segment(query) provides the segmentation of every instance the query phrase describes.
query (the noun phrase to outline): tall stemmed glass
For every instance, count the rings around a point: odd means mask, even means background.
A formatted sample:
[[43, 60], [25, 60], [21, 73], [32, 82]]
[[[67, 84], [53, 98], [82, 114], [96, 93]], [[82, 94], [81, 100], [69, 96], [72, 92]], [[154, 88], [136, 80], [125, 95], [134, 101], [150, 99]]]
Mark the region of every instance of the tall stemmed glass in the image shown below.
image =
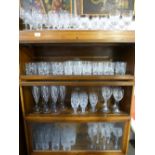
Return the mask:
[[64, 102], [66, 94], [66, 87], [64, 86], [60, 86], [59, 88], [60, 102], [60, 107], [61, 111], [64, 111], [65, 110], [65, 106]]
[[107, 103], [110, 98], [112, 94], [112, 91], [110, 87], [102, 87], [102, 95], [104, 99], [104, 103], [102, 111], [105, 113], [108, 113], [110, 111], [108, 107], [108, 103]]
[[47, 86], [41, 86], [41, 94], [44, 101], [43, 108], [43, 113], [48, 113], [49, 111], [48, 103], [50, 92], [49, 91], [49, 87]]
[[113, 113], [120, 113], [119, 106], [118, 108], [119, 103], [122, 99], [124, 95], [124, 89], [123, 89], [120, 87], [115, 87], [117, 88], [113, 88], [113, 94], [115, 101], [114, 105], [113, 106]]
[[58, 86], [51, 86], [50, 89], [50, 93], [52, 101], [51, 108], [51, 112], [55, 113], [59, 112], [57, 110], [56, 103], [58, 99], [59, 91], [59, 90]]
[[79, 106], [79, 95], [77, 91], [73, 91], [75, 92], [72, 92], [71, 97], [71, 105], [74, 111], [74, 114], [77, 114], [77, 110]]
[[89, 93], [89, 100], [91, 107], [91, 111], [94, 112], [96, 111], [95, 108], [98, 101], [98, 97], [96, 93], [93, 91]]
[[40, 87], [38, 86], [33, 86], [32, 89], [32, 94], [35, 101], [34, 111], [35, 113], [39, 113], [40, 112], [40, 108], [38, 104], [39, 104], [40, 94]]
[[122, 136], [122, 131], [123, 133], [122, 128], [115, 127], [114, 129], [113, 127], [113, 133], [115, 137], [115, 141], [114, 148], [115, 149], [117, 150], [119, 147], [119, 138], [123, 137]]
[[88, 96], [86, 92], [80, 92], [79, 95], [79, 103], [83, 114], [84, 112], [85, 114], [85, 110], [88, 104]]

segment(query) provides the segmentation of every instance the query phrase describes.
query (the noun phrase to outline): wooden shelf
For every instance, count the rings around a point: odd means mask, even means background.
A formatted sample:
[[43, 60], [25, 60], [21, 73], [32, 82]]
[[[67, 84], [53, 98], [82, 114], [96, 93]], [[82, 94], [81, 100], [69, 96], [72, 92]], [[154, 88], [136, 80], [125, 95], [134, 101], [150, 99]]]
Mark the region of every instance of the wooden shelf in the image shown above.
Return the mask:
[[46, 80], [53, 81], [66, 81], [64, 80], [71, 81], [81, 81], [85, 80], [90, 81], [110, 81], [114, 80], [119, 81], [123, 80], [125, 81], [134, 80], [134, 76], [132, 75], [122, 75], [124, 76], [118, 75], [112, 75], [102, 76], [90, 75], [86, 76], [88, 75], [82, 76], [74, 76], [70, 75], [64, 76], [42, 76], [36, 75], [38, 76], [32, 76], [22, 75], [21, 77], [20, 75], [20, 80], [23, 81], [42, 81]]
[[41, 31], [20, 31], [19, 35], [19, 39], [20, 43], [68, 43], [66, 42], [73, 43], [91, 43], [95, 42], [106, 43], [134, 43], [135, 41], [135, 32], [133, 31], [105, 31], [87, 30], [58, 30], [60, 31], [52, 30], [45, 30]]
[[50, 154], [55, 155], [60, 155], [58, 154], [67, 155], [87, 155], [85, 154], [94, 155], [124, 155], [126, 154], [120, 151], [114, 150], [116, 151], [103, 151], [105, 152], [101, 151], [81, 151], [77, 150], [79, 151], [73, 151], [65, 152], [61, 151], [57, 152], [47, 152], [49, 151], [43, 152], [39, 152], [35, 151], [30, 154], [33, 155], [52, 155]]
[[32, 122], [99, 122], [101, 121], [108, 122], [106, 121], [110, 122], [114, 122], [125, 121], [130, 120], [130, 116], [124, 113], [120, 114], [108, 114], [99, 113], [95, 114], [79, 114], [75, 115], [71, 114], [29, 114], [25, 116], [25, 120]]

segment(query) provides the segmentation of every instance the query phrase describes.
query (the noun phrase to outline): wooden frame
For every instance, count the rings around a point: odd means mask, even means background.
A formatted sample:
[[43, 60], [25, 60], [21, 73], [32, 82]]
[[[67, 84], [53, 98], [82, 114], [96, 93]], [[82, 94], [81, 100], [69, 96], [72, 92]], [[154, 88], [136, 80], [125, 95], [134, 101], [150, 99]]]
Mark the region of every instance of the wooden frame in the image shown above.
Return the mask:
[[[81, 8], [80, 11], [81, 9], [81, 15], [85, 15], [94, 16], [105, 16], [109, 14], [108, 12], [106, 13], [92, 13], [94, 12], [90, 13], [84, 13], [84, 2], [87, 2], [83, 0], [80, 0], [81, 6], [80, 4]], [[123, 3], [125, 2], [123, 1], [128, 1], [129, 3], [129, 0], [120, 0], [120, 3], [121, 1], [121, 7], [119, 8], [119, 9], [123, 10], [121, 9], [126, 9], [124, 10], [129, 9], [129, 5], [128, 3], [128, 8], [121, 8], [122, 7], [124, 7], [126, 6], [122, 6], [123, 5], [125, 5]], [[131, 0], [133, 1], [133, 8], [131, 9], [135, 10], [134, 4], [135, 6], [135, 0]], [[102, 0], [98, 0], [99, 4]], [[98, 4], [97, 1], [96, 4]], [[88, 0], [90, 1], [92, 0]], [[134, 10], [133, 12], [135, 12]], [[94, 1], [95, 3], [95, 0]], [[100, 1], [100, 2], [99, 3], [99, 1]], [[98, 10], [99, 10], [99, 9], [98, 8]]]

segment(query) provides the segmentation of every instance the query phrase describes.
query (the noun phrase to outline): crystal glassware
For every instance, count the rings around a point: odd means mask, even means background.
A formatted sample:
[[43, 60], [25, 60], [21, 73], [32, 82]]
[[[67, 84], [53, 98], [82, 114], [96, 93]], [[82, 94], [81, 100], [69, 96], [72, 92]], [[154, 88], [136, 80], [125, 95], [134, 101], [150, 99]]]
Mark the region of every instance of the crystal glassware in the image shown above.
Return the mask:
[[125, 62], [115, 62], [115, 74], [118, 75], [125, 75], [126, 71], [126, 69], [127, 63]]
[[82, 63], [83, 62], [79, 61], [75, 60], [77, 61], [73, 61], [73, 75], [81, 75], [82, 73]]
[[113, 133], [115, 138], [114, 143], [114, 149], [118, 150], [119, 148], [119, 138], [123, 137], [122, 136], [122, 132], [123, 134], [122, 128], [118, 127], [114, 127], [116, 128], [113, 128]]
[[82, 74], [85, 75], [91, 75], [92, 73], [92, 66], [90, 61], [83, 61], [82, 64]]
[[88, 96], [86, 92], [80, 92], [79, 95], [79, 103], [82, 111], [80, 112], [84, 114], [86, 111], [85, 110], [88, 104]]
[[57, 86], [50, 86], [50, 93], [52, 101], [51, 108], [52, 113], [57, 113], [58, 112], [56, 104], [58, 99], [59, 93], [59, 87]]
[[25, 69], [26, 75], [37, 75], [37, 64], [35, 63], [26, 63], [25, 65]]
[[114, 75], [114, 63], [109, 61], [105, 62], [103, 62], [103, 74], [106, 75]]
[[108, 107], [108, 101], [110, 98], [112, 94], [112, 91], [110, 87], [102, 87], [102, 95], [104, 99], [104, 103], [103, 107], [102, 112], [107, 113], [110, 111]]
[[91, 111], [94, 112], [96, 111], [95, 108], [98, 101], [98, 95], [94, 92], [93, 91], [89, 93], [89, 100], [91, 107]]
[[33, 86], [32, 89], [32, 94], [35, 101], [34, 111], [35, 113], [39, 113], [40, 112], [40, 108], [38, 104], [39, 104], [40, 94], [40, 87], [38, 86]]
[[133, 10], [123, 10], [122, 15], [122, 21], [124, 22], [125, 30], [131, 30], [129, 29], [130, 27], [131, 22], [132, 24], [133, 18]]
[[113, 88], [113, 96], [115, 100], [115, 102], [113, 106], [113, 113], [120, 113], [119, 106], [118, 108], [119, 103], [122, 99], [124, 95], [124, 89], [123, 89], [120, 87], [115, 87], [117, 88]]
[[98, 62], [94, 61], [96, 62], [92, 62], [92, 71], [93, 75], [98, 75]]
[[38, 74], [41, 75], [49, 75], [50, 73], [50, 63], [46, 62], [39, 62], [38, 65]]
[[50, 95], [49, 88], [48, 86], [41, 86], [41, 95], [44, 102], [43, 107], [43, 113], [49, 113], [49, 109], [48, 105], [49, 95]]
[[65, 104], [64, 104], [66, 93], [66, 87], [64, 86], [60, 86], [59, 88], [60, 102], [60, 110], [63, 111], [65, 110]]
[[71, 61], [68, 61], [64, 62], [64, 74], [67, 75], [72, 75], [73, 71], [73, 62]]
[[71, 97], [71, 105], [74, 111], [74, 114], [77, 114], [77, 111], [80, 103], [79, 102], [79, 95], [77, 91], [73, 91], [75, 92], [72, 92]]
[[52, 62], [52, 74], [55, 75], [63, 75], [64, 71], [63, 62]]

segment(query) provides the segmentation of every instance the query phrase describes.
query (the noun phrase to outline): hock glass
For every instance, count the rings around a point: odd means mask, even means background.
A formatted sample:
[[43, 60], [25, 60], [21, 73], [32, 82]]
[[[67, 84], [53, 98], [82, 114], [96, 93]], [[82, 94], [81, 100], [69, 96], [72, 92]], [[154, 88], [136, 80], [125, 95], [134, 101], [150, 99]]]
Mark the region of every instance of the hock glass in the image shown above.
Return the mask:
[[127, 63], [125, 62], [115, 62], [115, 74], [118, 75], [125, 75], [126, 71], [126, 69]]
[[49, 87], [47, 86], [41, 86], [41, 95], [44, 102], [43, 107], [43, 113], [48, 113], [49, 111], [48, 103], [50, 92], [49, 91]]
[[60, 107], [61, 111], [64, 111], [65, 109], [65, 104], [64, 104], [66, 93], [66, 87], [64, 86], [60, 86], [59, 88], [60, 102]]
[[35, 63], [26, 63], [25, 65], [25, 69], [26, 75], [37, 75], [37, 64]]
[[32, 89], [32, 94], [35, 101], [34, 113], [35, 112], [37, 113], [40, 112], [40, 108], [38, 104], [39, 104], [40, 92], [40, 87], [38, 86], [33, 86]]
[[79, 103], [82, 111], [80, 112], [85, 113], [86, 111], [85, 110], [88, 104], [88, 96], [86, 92], [80, 92], [79, 95]]
[[110, 111], [108, 107], [108, 101], [110, 98], [112, 94], [112, 91], [110, 87], [102, 87], [102, 95], [104, 99], [104, 102], [102, 111], [106, 113], [108, 113]]
[[77, 91], [73, 91], [75, 92], [72, 92], [71, 97], [71, 105], [74, 111], [74, 114], [77, 114], [77, 110], [79, 106], [79, 95]]
[[114, 145], [114, 149], [116, 149], [116, 151], [119, 147], [119, 138], [123, 137], [122, 136], [122, 131], [123, 133], [122, 128], [116, 127], [114, 128], [113, 129], [113, 133], [115, 137]]
[[50, 86], [50, 90], [51, 100], [52, 98], [51, 110], [53, 113], [57, 113], [58, 111], [57, 112], [57, 108], [56, 104], [58, 99], [59, 93], [59, 87], [57, 86]]
[[98, 97], [96, 93], [94, 92], [90, 92], [89, 95], [89, 100], [91, 107], [91, 111], [94, 112], [96, 111], [95, 108], [98, 101]]
[[123, 89], [120, 87], [115, 87], [117, 88], [113, 88], [113, 94], [115, 101], [114, 105], [113, 106], [113, 112], [116, 113], [120, 113], [119, 106], [118, 108], [119, 103], [122, 99], [124, 95], [124, 89]]

